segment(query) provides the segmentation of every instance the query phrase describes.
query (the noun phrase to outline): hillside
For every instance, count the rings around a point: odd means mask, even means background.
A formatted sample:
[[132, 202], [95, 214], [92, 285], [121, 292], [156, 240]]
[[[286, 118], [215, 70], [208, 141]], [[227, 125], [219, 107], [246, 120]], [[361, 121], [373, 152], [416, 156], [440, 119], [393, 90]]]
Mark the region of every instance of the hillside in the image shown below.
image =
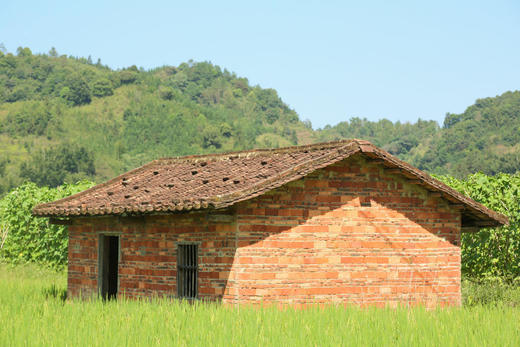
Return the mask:
[[140, 70], [134, 67], [118, 71], [93, 63], [89, 59], [60, 56], [54, 51], [47, 55], [34, 55], [27, 48], [19, 49], [17, 55], [0, 53], [0, 174], [2, 178], [0, 189], [4, 191], [28, 179], [42, 185], [54, 186], [65, 181], [88, 177], [100, 181], [159, 157], [236, 150], [255, 147], [276, 147], [297, 144], [297, 134], [311, 131], [299, 119], [297, 114], [283, 103], [274, 90], [251, 86], [248, 81], [209, 63], [184, 63], [177, 67], [166, 66], [149, 71]]
[[448, 174], [460, 177], [479, 171], [492, 175], [502, 172], [507, 173], [516, 173], [520, 168], [520, 91], [505, 93], [496, 97], [479, 99], [462, 114], [447, 114], [442, 127], [433, 121], [419, 120], [415, 123], [393, 123], [384, 119], [377, 122], [371, 122], [364, 119], [354, 118], [347, 122], [343, 122], [333, 127], [327, 127], [317, 133], [319, 140], [359, 137], [368, 140], [407, 161], [423, 170], [438, 174]]
[[520, 169], [520, 91], [514, 92], [507, 92], [499, 96], [492, 98], [479, 99], [462, 114], [447, 114], [445, 118], [443, 128], [433, 140], [431, 145], [421, 158], [417, 158], [416, 164], [425, 169], [439, 173], [447, 173], [462, 176], [479, 171], [492, 175], [502, 172], [513, 173]]
[[441, 174], [450, 174], [461, 177], [476, 171], [492, 174], [499, 172], [516, 172], [520, 166], [520, 92], [507, 92], [500, 96], [478, 100], [462, 114], [447, 114], [442, 128], [434, 121], [419, 120], [415, 123], [403, 123], [384, 120], [373, 122], [357, 118], [315, 131], [281, 100], [275, 90], [250, 85], [249, 81], [208, 62], [187, 62], [176, 67], [166, 66], [146, 71], [133, 66], [125, 69], [114, 70], [85, 58], [60, 55], [53, 49], [47, 54], [34, 54], [27, 48], [19, 48], [16, 54], [0, 52], [0, 194], [26, 180], [42, 185], [55, 185], [88, 177], [98, 182], [159, 157], [216, 152], [264, 147], [274, 147], [347, 138], [360, 138], [368, 140], [422, 169]]

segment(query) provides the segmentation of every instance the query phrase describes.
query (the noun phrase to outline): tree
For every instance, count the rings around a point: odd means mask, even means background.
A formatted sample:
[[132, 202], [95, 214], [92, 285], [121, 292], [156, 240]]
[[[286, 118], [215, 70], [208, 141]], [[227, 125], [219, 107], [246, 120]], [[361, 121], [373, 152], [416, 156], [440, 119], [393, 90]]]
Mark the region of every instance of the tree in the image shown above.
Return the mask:
[[227, 138], [229, 138], [232, 136], [232, 132], [233, 130], [231, 126], [227, 123], [222, 123], [220, 126], [220, 131], [221, 135]]
[[49, 56], [53, 57], [57, 57], [58, 55], [58, 53], [56, 49], [54, 48], [56, 47], [52, 47], [49, 51]]
[[129, 84], [135, 82], [138, 76], [138, 74], [136, 71], [128, 70], [124, 70], [119, 73], [119, 77], [122, 84]]
[[172, 100], [175, 94], [173, 88], [169, 87], [160, 87], [159, 90], [159, 94], [162, 100]]
[[2, 127], [0, 125], [0, 132], [5, 132], [14, 137], [19, 136], [23, 137], [29, 135], [36, 135], [40, 136], [44, 135], [49, 123], [53, 117], [50, 111], [48, 104], [44, 104], [40, 102], [25, 103], [22, 108], [17, 112], [9, 113], [8, 114]]
[[6, 168], [8, 161], [5, 159], [0, 161], [0, 176], [3, 176], [5, 173]]
[[60, 96], [74, 105], [79, 105], [83, 104], [90, 103], [91, 99], [91, 92], [89, 87], [83, 77], [76, 73], [71, 73], [67, 78], [65, 83], [65, 87], [62, 88], [60, 92]]
[[31, 51], [28, 47], [22, 48], [23, 47], [18, 47], [17, 50], [17, 55], [20, 57], [28, 57], [32, 56], [32, 52]]
[[211, 125], [205, 128], [202, 133], [203, 141], [203, 146], [204, 148], [208, 148], [212, 146], [217, 149], [221, 147], [220, 134], [219, 130], [215, 127], [215, 126]]
[[97, 97], [100, 97], [109, 96], [113, 94], [113, 89], [112, 82], [109, 80], [105, 78], [100, 78], [95, 81], [92, 86], [92, 94]]
[[95, 174], [94, 159], [93, 155], [83, 147], [71, 144], [63, 144], [58, 146], [36, 152], [31, 159], [23, 163], [20, 168], [20, 172], [21, 176], [41, 186], [46, 186], [55, 187], [64, 183], [67, 178], [78, 178], [91, 177]]

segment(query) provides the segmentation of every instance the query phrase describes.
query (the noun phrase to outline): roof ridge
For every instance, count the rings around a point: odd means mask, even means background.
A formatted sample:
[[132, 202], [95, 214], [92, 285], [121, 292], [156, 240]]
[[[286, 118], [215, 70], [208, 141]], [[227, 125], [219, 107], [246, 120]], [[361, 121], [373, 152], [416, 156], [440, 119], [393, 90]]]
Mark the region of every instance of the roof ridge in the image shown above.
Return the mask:
[[371, 144], [370, 142], [357, 139], [346, 139], [342, 140], [302, 145], [298, 145], [276, 148], [256, 148], [247, 150], [223, 152], [224, 153], [211, 153], [207, 154], [191, 155], [172, 157], [165, 157], [154, 160], [159, 164], [166, 164], [171, 162], [184, 161], [211, 159], [222, 159], [238, 155], [238, 156], [250, 154], [268, 154], [279, 153], [298, 152], [306, 150], [316, 150], [344, 145], [351, 143], [364, 144]]

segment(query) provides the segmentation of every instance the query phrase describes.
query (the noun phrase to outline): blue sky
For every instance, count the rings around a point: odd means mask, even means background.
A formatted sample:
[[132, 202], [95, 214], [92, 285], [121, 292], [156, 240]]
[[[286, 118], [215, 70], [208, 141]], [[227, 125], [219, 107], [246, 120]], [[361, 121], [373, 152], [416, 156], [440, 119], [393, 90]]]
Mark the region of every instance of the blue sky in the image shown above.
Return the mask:
[[297, 111], [302, 119], [311, 119], [314, 128], [337, 123], [355, 116], [375, 120], [383, 118], [412, 122], [419, 118], [443, 121], [446, 112], [460, 113], [478, 98], [497, 95], [509, 90], [520, 90], [520, 5], [519, 1], [345, 1], [152, 1], [45, 1], [3, 0], [0, 12], [0, 41], [13, 53], [18, 46], [28, 46], [35, 52], [47, 52], [54, 45], [59, 53], [77, 56], [91, 56], [114, 68], [134, 65], [151, 68], [163, 65], [175, 65], [188, 60], [209, 61], [249, 79], [251, 83], [277, 90], [284, 101]]

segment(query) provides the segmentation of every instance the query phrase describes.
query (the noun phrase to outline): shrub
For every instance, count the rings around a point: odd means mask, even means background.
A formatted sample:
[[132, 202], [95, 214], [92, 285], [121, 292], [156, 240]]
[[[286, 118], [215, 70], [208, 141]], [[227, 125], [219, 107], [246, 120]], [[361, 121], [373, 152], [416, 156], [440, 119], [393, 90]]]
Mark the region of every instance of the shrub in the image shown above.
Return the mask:
[[462, 233], [462, 272], [468, 276], [479, 279], [498, 277], [510, 283], [520, 277], [520, 175], [501, 174], [494, 176], [487, 176], [481, 172], [468, 176], [466, 180], [460, 180], [447, 176], [437, 177], [453, 188], [496, 211], [505, 214], [509, 219], [509, 225], [497, 228], [486, 228], [474, 233]]
[[81, 191], [93, 186], [93, 182], [83, 181], [76, 184], [68, 184], [57, 188], [39, 187], [33, 183], [27, 183], [11, 191], [0, 200], [0, 225], [3, 231], [8, 230], [0, 252], [0, 258], [11, 263], [22, 263], [33, 262], [56, 268], [65, 265], [67, 261], [67, 248], [68, 240], [66, 228], [62, 226], [49, 224], [49, 219], [32, 216], [31, 210], [38, 204], [62, 198]]

